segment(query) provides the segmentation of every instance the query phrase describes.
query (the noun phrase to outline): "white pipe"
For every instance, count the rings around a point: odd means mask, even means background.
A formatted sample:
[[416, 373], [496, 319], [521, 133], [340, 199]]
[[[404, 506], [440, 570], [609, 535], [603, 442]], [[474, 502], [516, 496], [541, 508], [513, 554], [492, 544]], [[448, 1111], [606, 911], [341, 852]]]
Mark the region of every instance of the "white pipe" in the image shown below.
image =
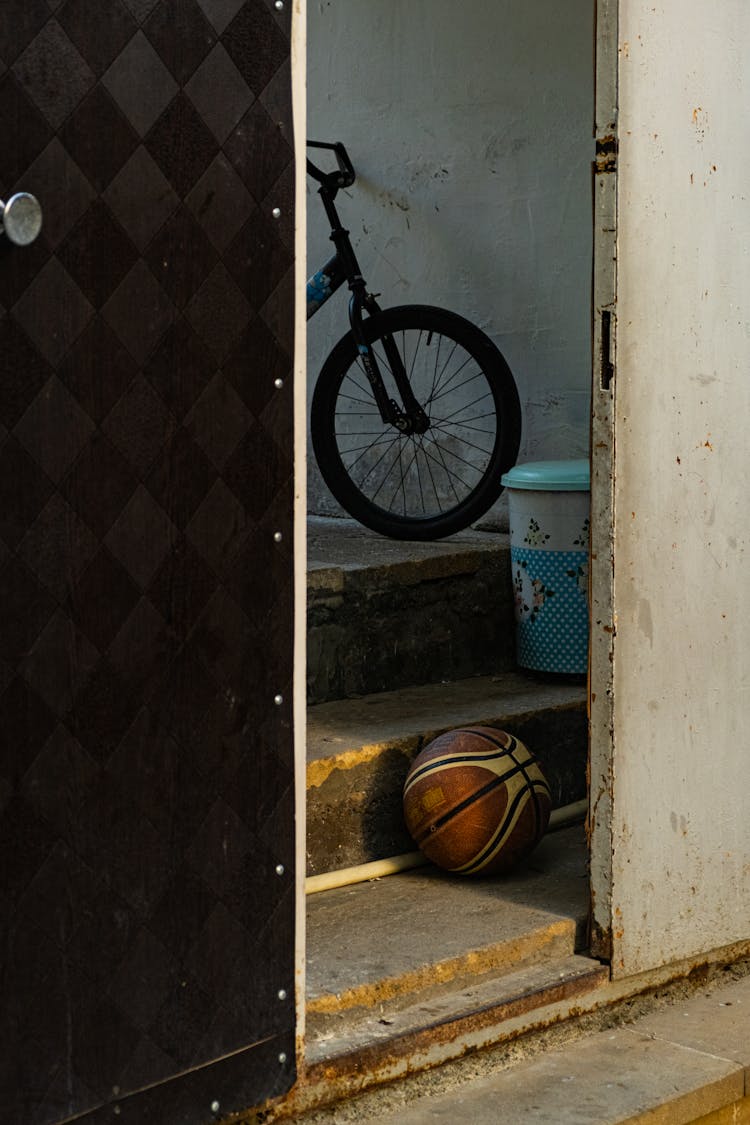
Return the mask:
[[[306, 894], [309, 895], [366, 881], [380, 878], [424, 865], [429, 862], [422, 852], [415, 851], [359, 865], [311, 876], [306, 879]], [[547, 829], [548, 833], [562, 828], [585, 819], [588, 808], [588, 798], [578, 802], [561, 807], [552, 811]]]

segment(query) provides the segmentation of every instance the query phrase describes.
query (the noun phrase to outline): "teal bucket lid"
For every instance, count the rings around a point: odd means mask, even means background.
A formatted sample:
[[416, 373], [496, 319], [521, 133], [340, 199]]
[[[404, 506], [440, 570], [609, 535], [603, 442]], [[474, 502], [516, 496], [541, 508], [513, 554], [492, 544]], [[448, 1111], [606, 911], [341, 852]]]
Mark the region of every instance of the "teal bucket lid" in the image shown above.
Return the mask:
[[501, 481], [506, 488], [542, 491], [588, 491], [590, 487], [590, 467], [587, 459], [564, 461], [543, 461], [518, 465], [502, 476]]

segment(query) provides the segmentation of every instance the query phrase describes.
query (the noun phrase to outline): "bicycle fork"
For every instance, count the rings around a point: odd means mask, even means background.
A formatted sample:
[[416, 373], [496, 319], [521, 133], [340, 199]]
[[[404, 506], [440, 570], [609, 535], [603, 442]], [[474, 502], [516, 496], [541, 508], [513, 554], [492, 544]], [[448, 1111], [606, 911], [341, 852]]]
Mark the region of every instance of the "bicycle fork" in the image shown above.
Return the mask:
[[349, 305], [349, 320], [358, 351], [362, 367], [371, 386], [377, 407], [384, 423], [391, 424], [404, 435], [423, 434], [429, 429], [430, 421], [423, 408], [414, 395], [401, 354], [392, 335], [388, 334], [380, 337], [387, 363], [394, 380], [403, 405], [403, 410], [394, 399], [389, 398], [374, 351], [367, 341], [362, 314], [364, 308], [371, 317], [381, 311], [374, 296], [366, 292], [363, 279], [358, 279], [349, 287], [353, 290]]

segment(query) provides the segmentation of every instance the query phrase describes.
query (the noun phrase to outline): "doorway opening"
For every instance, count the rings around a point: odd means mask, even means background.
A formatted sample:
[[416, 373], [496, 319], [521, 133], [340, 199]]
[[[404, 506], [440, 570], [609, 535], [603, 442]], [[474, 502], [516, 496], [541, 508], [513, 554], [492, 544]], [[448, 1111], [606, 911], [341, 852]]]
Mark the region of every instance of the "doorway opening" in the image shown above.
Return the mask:
[[[593, 70], [594, 4], [585, 0], [561, 8], [550, 0], [531, 6], [476, 0], [468, 7], [437, 0], [401, 5], [349, 0], [322, 0], [307, 7], [308, 138], [345, 143], [358, 177], [336, 200], [369, 285], [382, 306], [428, 304], [451, 310], [477, 325], [498, 347], [513, 373], [524, 411], [519, 462], [588, 458], [591, 409]], [[422, 746], [442, 730], [479, 722], [509, 729], [537, 755], [546, 772], [557, 808], [586, 800], [587, 698], [583, 680], [527, 675], [517, 670], [506, 495], [474, 525], [442, 541], [423, 543], [385, 539], [353, 522], [328, 492], [308, 448], [308, 705], [307, 842], [309, 877], [413, 851], [403, 820], [400, 794], [408, 767]], [[524, 867], [505, 879], [458, 880], [424, 867], [375, 882], [358, 882], [308, 899], [308, 1061], [398, 1041], [407, 1052], [434, 1051], [426, 1012], [439, 1010], [444, 1043], [459, 1043], [478, 1007], [489, 1013], [483, 1031], [491, 1042], [493, 1021], [528, 1009], [529, 990], [549, 999], [551, 982], [570, 997], [604, 981], [607, 971], [587, 957], [589, 889], [583, 825], [569, 824], [544, 839]], [[344, 293], [336, 295], [308, 324], [308, 394], [328, 353], [349, 328]], [[308, 274], [330, 258], [329, 228], [312, 183], [308, 195]]]

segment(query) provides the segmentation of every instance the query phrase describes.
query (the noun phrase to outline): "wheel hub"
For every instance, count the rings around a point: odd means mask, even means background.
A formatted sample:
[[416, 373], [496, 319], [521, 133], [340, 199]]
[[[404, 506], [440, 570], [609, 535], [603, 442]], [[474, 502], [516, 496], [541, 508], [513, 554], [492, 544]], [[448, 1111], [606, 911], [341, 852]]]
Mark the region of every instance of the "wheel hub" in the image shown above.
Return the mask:
[[393, 399], [391, 405], [393, 412], [393, 423], [396, 429], [406, 437], [415, 434], [420, 435], [426, 433], [430, 426], [430, 419], [420, 407], [412, 414], [404, 413]]

